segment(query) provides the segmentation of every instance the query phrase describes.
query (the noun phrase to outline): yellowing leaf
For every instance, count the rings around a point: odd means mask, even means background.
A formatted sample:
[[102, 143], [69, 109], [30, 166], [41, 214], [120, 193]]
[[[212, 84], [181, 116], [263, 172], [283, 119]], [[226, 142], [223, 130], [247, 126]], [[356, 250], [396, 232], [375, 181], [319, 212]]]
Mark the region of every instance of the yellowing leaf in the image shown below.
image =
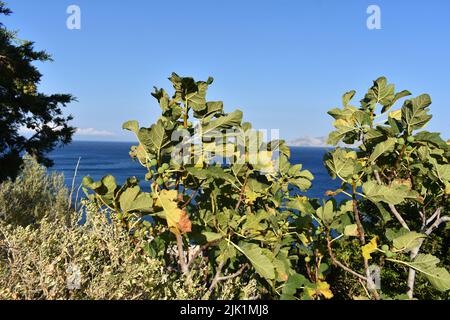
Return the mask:
[[353, 296], [353, 300], [368, 300], [370, 299], [366, 296], [359, 295], [361, 296]]
[[203, 154], [197, 159], [199, 160], [195, 163], [194, 167], [197, 168], [203, 168], [204, 164], [204, 159]]
[[311, 242], [309, 238], [307, 236], [306, 237], [304, 233], [300, 233], [302, 234], [299, 234], [299, 238], [300, 240], [303, 244], [304, 245], [306, 246]]
[[246, 189], [245, 196], [245, 203], [248, 204], [253, 204], [256, 200], [258, 198], [258, 194], [255, 192], [251, 190]]
[[322, 296], [326, 298], [327, 299], [331, 299], [333, 296], [333, 294], [331, 290], [330, 289], [330, 285], [326, 282], [320, 281], [316, 284], [316, 288], [306, 288], [307, 294], [312, 297]]
[[354, 126], [354, 122], [350, 119], [339, 119], [334, 122], [334, 126], [337, 128], [342, 127], [352, 127]]
[[177, 226], [181, 233], [185, 233], [193, 231], [192, 230], [192, 224], [186, 212], [187, 211], [182, 210], [182, 213], [179, 221]]
[[350, 224], [352, 225], [348, 225], [345, 227], [344, 234], [347, 236], [358, 236], [358, 229], [356, 224]]
[[396, 110], [389, 113], [389, 117], [396, 120], [401, 121], [402, 114], [401, 113], [401, 109], [397, 110]]
[[450, 195], [450, 183], [446, 183], [445, 188], [445, 193], [446, 195]]
[[158, 195], [158, 200], [156, 205], [163, 208], [165, 217], [169, 228], [172, 233], [177, 234], [183, 233], [191, 231], [191, 223], [185, 211], [181, 210], [178, 206], [176, 201], [179, 193], [175, 190], [162, 190]]
[[412, 183], [410, 179], [409, 178], [407, 179], [396, 179], [392, 182], [392, 186], [399, 185], [404, 185], [408, 187], [408, 190], [411, 190], [412, 188]]
[[373, 253], [377, 248], [377, 237], [374, 237], [370, 242], [362, 247], [362, 254], [364, 258], [368, 260], [371, 259], [371, 253]]
[[350, 151], [346, 153], [345, 156], [346, 159], [350, 159], [357, 160], [358, 157], [357, 156], [356, 152], [352, 151]]

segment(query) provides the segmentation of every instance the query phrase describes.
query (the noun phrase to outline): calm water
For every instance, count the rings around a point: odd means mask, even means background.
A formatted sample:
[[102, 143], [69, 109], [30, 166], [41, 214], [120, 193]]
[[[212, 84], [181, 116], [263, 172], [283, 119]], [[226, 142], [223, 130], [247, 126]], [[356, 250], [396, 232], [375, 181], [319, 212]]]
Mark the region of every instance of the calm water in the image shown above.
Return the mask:
[[[146, 171], [139, 163], [132, 160], [128, 154], [132, 143], [124, 142], [86, 142], [76, 141], [69, 145], [54, 151], [49, 155], [54, 161], [54, 166], [50, 169], [56, 171], [63, 172], [65, 176], [66, 184], [71, 187], [73, 177], [78, 159], [81, 158], [76, 179], [76, 188], [80, 185], [83, 176], [90, 175], [94, 180], [98, 180], [109, 173], [115, 176], [117, 183], [121, 184], [125, 181], [127, 177], [135, 176], [143, 180]], [[302, 163], [304, 169], [310, 170], [314, 176], [313, 187], [307, 192], [307, 196], [320, 198], [324, 197], [324, 192], [328, 190], [338, 188], [337, 182], [331, 179], [322, 164], [322, 158], [327, 149], [322, 148], [301, 147], [291, 147], [291, 162], [295, 164]]]

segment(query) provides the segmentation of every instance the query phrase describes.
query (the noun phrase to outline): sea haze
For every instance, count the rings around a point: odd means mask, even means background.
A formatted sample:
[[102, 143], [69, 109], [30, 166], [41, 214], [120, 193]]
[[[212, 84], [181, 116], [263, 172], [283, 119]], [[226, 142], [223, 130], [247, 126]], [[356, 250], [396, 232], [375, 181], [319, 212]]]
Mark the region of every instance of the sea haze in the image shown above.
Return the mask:
[[[114, 176], [118, 184], [122, 184], [129, 177], [135, 176], [143, 180], [146, 170], [137, 161], [133, 161], [129, 155], [130, 147], [134, 144], [129, 142], [103, 142], [81, 141], [76, 141], [62, 148], [56, 149], [48, 155], [54, 161], [54, 165], [50, 170], [64, 173], [66, 183], [70, 188], [73, 178], [78, 159], [81, 158], [80, 163], [75, 181], [75, 190], [77, 190], [83, 177], [87, 175], [91, 176], [95, 180], [99, 180], [104, 176], [110, 174]], [[328, 190], [338, 189], [339, 185], [337, 181], [331, 179], [323, 165], [323, 156], [327, 149], [319, 147], [291, 147], [291, 157], [290, 161], [294, 164], [302, 163], [304, 169], [311, 171], [314, 176], [313, 186], [305, 195], [316, 198], [325, 198], [324, 193]], [[141, 181], [145, 189], [145, 181]]]

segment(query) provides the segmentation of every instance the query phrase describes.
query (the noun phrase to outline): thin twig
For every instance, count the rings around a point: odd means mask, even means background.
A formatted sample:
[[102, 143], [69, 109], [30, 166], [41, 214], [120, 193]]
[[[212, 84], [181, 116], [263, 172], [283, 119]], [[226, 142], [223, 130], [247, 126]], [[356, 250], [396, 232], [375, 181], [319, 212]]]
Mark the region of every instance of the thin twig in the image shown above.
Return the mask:
[[79, 191], [80, 191], [83, 185], [81, 183], [77, 189], [77, 191], [75, 201], [75, 211], [77, 211], [77, 207], [79, 195]]
[[436, 217], [440, 214], [441, 208], [438, 208], [430, 218], [426, 221], [426, 225], [430, 224]]
[[186, 202], [181, 208], [182, 209], [186, 208], [189, 204], [195, 197], [197, 194], [199, 190], [197, 189], [196, 191], [192, 193], [190, 197]]
[[352, 185], [353, 192], [352, 193], [352, 201], [354, 216], [357, 227], [358, 232], [361, 244], [364, 245], [365, 243], [365, 232], [361, 222], [360, 217], [356, 195], [356, 186], [354, 182]]
[[364, 276], [354, 271], [336, 259], [332, 250], [330, 238], [328, 234], [326, 238], [327, 242], [327, 246], [328, 252], [332, 260], [333, 264], [340, 267], [341, 268], [345, 271], [352, 274], [362, 280], [367, 281], [367, 278]]
[[242, 273], [248, 265], [246, 264], [244, 264], [238, 271], [230, 275], [221, 277], [218, 278], [218, 281], [223, 281], [234, 278], [242, 274]]
[[238, 210], [244, 197], [245, 190], [248, 179], [248, 173], [245, 178], [244, 183], [241, 190], [239, 197], [239, 199], [236, 205], [235, 210]]
[[410, 229], [406, 223], [405, 221], [397, 210], [394, 205], [390, 204], [388, 205], [391, 211], [394, 215], [398, 221], [402, 226], [404, 228], [410, 231]]
[[76, 165], [73, 177], [72, 182], [71, 190], [69, 198], [68, 210], [70, 210], [71, 209], [72, 201], [73, 194], [75, 186], [75, 182], [79, 165], [81, 160], [81, 158], [80, 156], [77, 162], [77, 165]]
[[[397, 210], [394, 205], [390, 204], [388, 205], [391, 211], [398, 221], [402, 226], [404, 228], [410, 231], [410, 229], [406, 223], [405, 221]], [[378, 171], [376, 170], [374, 170], [374, 175], [378, 183], [378, 184], [383, 185]]]
[[428, 229], [425, 233], [425, 234], [430, 235], [434, 230], [434, 229], [438, 228], [441, 223], [445, 222], [449, 222], [450, 220], [450, 216], [446, 216], [436, 219], [435, 223], [431, 226]]
[[371, 299], [371, 296], [366, 287], [364, 283], [365, 282], [360, 279], [358, 279], [358, 280], [362, 286], [365, 292], [369, 299]]
[[210, 242], [207, 243], [202, 246], [198, 247], [196, 251], [193, 252], [187, 264], [187, 269], [189, 270], [196, 258], [204, 251], [208, 248], [212, 246], [214, 246], [222, 240], [223, 239], [220, 239]]
[[225, 264], [225, 261], [221, 261], [218, 266], [216, 270], [216, 273], [210, 286], [209, 291], [212, 293], [214, 290], [216, 286], [219, 281], [220, 276], [223, 268]]

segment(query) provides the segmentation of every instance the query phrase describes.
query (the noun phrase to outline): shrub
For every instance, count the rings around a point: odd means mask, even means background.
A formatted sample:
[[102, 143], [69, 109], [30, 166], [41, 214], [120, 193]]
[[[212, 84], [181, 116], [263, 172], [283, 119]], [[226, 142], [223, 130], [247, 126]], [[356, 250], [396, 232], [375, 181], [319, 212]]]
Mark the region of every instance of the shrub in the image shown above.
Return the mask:
[[68, 215], [68, 190], [64, 183], [64, 178], [62, 174], [56, 173], [47, 174], [46, 168], [38, 163], [32, 156], [24, 155], [22, 170], [17, 178], [13, 181], [9, 180], [0, 184], [0, 219], [11, 224], [25, 226], [38, 222], [45, 216], [49, 219]]
[[[43, 218], [38, 225], [16, 226], [0, 222], [0, 299], [199, 299], [208, 291], [208, 287], [194, 276], [192, 286], [185, 286], [183, 281], [174, 273], [168, 272], [163, 262], [152, 258], [145, 253], [148, 245], [148, 240], [134, 238], [131, 242], [129, 235], [121, 228], [114, 224], [109, 223], [105, 215], [100, 212], [86, 200], [83, 205], [87, 220], [82, 226], [78, 223], [81, 216], [73, 220], [71, 226], [66, 226], [61, 217], [54, 219]], [[250, 298], [255, 294], [254, 283], [250, 281], [247, 285], [229, 280], [216, 298], [232, 299], [241, 297]]]
[[[440, 134], [423, 130], [432, 117], [429, 113], [431, 98], [426, 94], [405, 100], [400, 109], [393, 109], [397, 101], [412, 94], [407, 89], [397, 93], [393, 84], [389, 84], [386, 78], [379, 77], [356, 108], [351, 101], [356, 91], [350, 91], [343, 95], [341, 108], [332, 109], [328, 112], [334, 119], [335, 130], [329, 136], [328, 143], [335, 145], [342, 143], [348, 147], [336, 147], [325, 156], [324, 163], [333, 179], [339, 179], [341, 183], [340, 189], [327, 192], [330, 196], [343, 195], [348, 199], [338, 202], [333, 198], [315, 211], [304, 212], [316, 216], [321, 232], [314, 245], [335, 267], [347, 273], [361, 284], [360, 288], [365, 296], [376, 299], [383, 298], [414, 298], [416, 279], [419, 273], [422, 297], [437, 296], [445, 297], [445, 292], [450, 289], [450, 275], [447, 269], [449, 263], [448, 244], [448, 232], [445, 227], [450, 220], [450, 146], [441, 138]], [[382, 286], [377, 288], [371, 277], [371, 264], [381, 266]], [[434, 287], [434, 291], [426, 292], [422, 289], [424, 281], [428, 281], [428, 288]]]
[[[91, 190], [89, 197], [99, 208], [108, 210], [113, 221], [123, 226], [132, 234], [149, 234], [152, 239], [148, 249], [155, 258], [163, 259], [189, 283], [193, 275], [202, 273], [204, 282], [210, 286], [211, 297], [215, 297], [217, 288], [222, 286], [222, 282], [237, 277], [244, 279], [257, 278], [259, 287], [267, 298], [278, 298], [283, 294], [278, 288], [283, 286], [290, 276], [303, 279], [295, 270], [297, 254], [295, 246], [306, 240], [295, 231], [295, 225], [288, 222], [297, 220], [296, 213], [284, 206], [294, 188], [304, 191], [311, 187], [312, 174], [299, 164], [293, 165], [289, 162], [290, 150], [281, 140], [265, 142], [257, 131], [253, 130], [250, 123], [243, 122], [242, 111], [225, 112], [222, 101], [206, 101], [206, 93], [213, 80], [199, 81], [173, 73], [169, 80], [173, 83], [174, 92], [171, 98], [165, 90], [155, 88], [153, 95], [159, 103], [161, 115], [157, 121], [149, 127], [141, 127], [136, 120], [124, 122], [123, 128], [135, 134], [138, 144], [131, 149], [130, 156], [146, 168], [145, 182], [150, 192], [141, 191], [138, 177], [131, 177], [122, 185], [117, 184], [114, 177], [109, 175], [96, 182], [88, 176], [84, 178], [85, 191]], [[317, 281], [319, 286], [327, 286], [322, 279], [304, 280], [305, 296], [311, 297], [322, 293], [316, 293]], [[195, 126], [189, 119], [196, 120]], [[214, 161], [221, 156], [221, 162]]]

